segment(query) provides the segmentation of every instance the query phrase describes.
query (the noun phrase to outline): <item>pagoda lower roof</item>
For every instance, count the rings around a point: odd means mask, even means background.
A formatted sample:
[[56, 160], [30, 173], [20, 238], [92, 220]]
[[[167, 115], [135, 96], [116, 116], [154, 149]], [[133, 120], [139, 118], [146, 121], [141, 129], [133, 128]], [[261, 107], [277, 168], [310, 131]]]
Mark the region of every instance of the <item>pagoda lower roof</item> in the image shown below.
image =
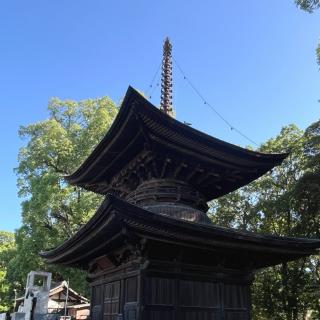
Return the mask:
[[95, 214], [76, 234], [54, 249], [39, 253], [46, 262], [87, 269], [90, 262], [99, 257], [108, 254], [127, 243], [128, 235], [152, 241], [176, 245], [180, 247], [191, 248], [214, 252], [218, 255], [222, 254], [227, 258], [232, 258], [236, 255], [253, 269], [269, 266], [315, 254], [320, 246], [320, 240], [312, 239], [281, 237], [269, 235], [261, 235], [212, 225], [191, 222], [151, 212], [131, 204], [112, 195], [108, 195]]
[[159, 179], [167, 178], [185, 181], [202, 193], [207, 201], [221, 196], [237, 189], [256, 179], [283, 161], [287, 154], [266, 154], [245, 149], [220, 140], [203, 133], [166, 115], [153, 105], [133, 88], [129, 87], [117, 116], [107, 134], [79, 168], [72, 174], [66, 177], [67, 182], [101, 194], [112, 193], [126, 195], [133, 191], [141, 181], [152, 178]]

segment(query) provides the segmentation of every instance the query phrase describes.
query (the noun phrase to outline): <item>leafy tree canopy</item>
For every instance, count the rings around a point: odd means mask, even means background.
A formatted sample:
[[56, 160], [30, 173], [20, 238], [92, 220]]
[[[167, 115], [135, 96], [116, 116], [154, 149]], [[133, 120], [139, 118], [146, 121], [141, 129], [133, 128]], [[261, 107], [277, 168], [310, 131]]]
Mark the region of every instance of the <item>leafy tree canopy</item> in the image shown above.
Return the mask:
[[[257, 180], [237, 191], [212, 202], [211, 212], [214, 223], [229, 227], [233, 227], [265, 234], [274, 234], [284, 236], [320, 238], [320, 120], [307, 128], [304, 132], [292, 125], [283, 128], [278, 136], [267, 141], [259, 148], [261, 152], [290, 152], [283, 164]], [[319, 299], [320, 277], [320, 261], [318, 257], [312, 257], [270, 268], [258, 273], [253, 288], [254, 320], [304, 320], [309, 313], [309, 319], [320, 319]]]
[[320, 8], [320, 0], [295, 0], [296, 4], [302, 9], [306, 11], [311, 13], [315, 10], [319, 8]]
[[9, 310], [12, 303], [12, 295], [10, 295], [10, 283], [7, 278], [7, 267], [9, 262], [14, 256], [16, 252], [14, 237], [14, 233], [4, 231], [0, 231], [0, 313], [5, 312]]
[[22, 292], [26, 279], [26, 274], [32, 270], [47, 270], [53, 272], [53, 279], [57, 281], [69, 278], [72, 287], [85, 294], [86, 282], [82, 273], [75, 270], [46, 265], [39, 256], [39, 252], [56, 246], [74, 234], [89, 218], [95, 211], [101, 200], [100, 196], [66, 184], [64, 176], [73, 172], [84, 160], [105, 134], [112, 122], [118, 110], [115, 104], [109, 98], [105, 97], [100, 99], [90, 99], [78, 102], [70, 100], [62, 100], [55, 98], [50, 101], [48, 106], [49, 116], [47, 120], [32, 124], [21, 128], [19, 134], [26, 142], [19, 152], [19, 165], [17, 170], [19, 194], [22, 198], [22, 227], [16, 231], [16, 238], [17, 254], [9, 261], [7, 278], [17, 282], [16, 288]]
[[[300, 7], [303, 10], [308, 12], [311, 13], [320, 8], [320, 0], [295, 0], [295, 2], [299, 8]], [[316, 50], [317, 60], [317, 62], [320, 66], [320, 44], [319, 44]]]

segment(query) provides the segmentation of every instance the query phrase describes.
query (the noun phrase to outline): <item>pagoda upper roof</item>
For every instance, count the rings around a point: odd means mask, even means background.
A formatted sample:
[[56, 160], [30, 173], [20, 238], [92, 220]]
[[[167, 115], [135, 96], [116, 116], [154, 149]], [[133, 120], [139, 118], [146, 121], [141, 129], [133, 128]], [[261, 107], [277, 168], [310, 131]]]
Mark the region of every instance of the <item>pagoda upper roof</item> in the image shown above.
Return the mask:
[[255, 269], [278, 264], [282, 262], [293, 260], [316, 253], [320, 245], [320, 240], [282, 237], [267, 235], [259, 235], [252, 233], [205, 224], [191, 222], [147, 211], [112, 195], [107, 195], [105, 199], [93, 217], [73, 236], [58, 247], [40, 254], [48, 263], [52, 263], [78, 267], [86, 269], [93, 260], [109, 253], [127, 243], [128, 238], [137, 237], [174, 245], [212, 252], [216, 255], [223, 255], [225, 262], [232, 261], [238, 266], [242, 265]]
[[152, 178], [160, 179], [165, 178], [182, 180], [187, 182], [204, 195], [207, 201], [219, 197], [251, 182], [282, 162], [288, 154], [266, 154], [245, 149], [210, 136], [174, 119], [160, 111], [139, 93], [131, 87], [129, 87], [117, 116], [106, 135], [79, 168], [65, 179], [70, 183], [101, 194], [114, 193], [120, 195], [125, 195], [133, 191], [140, 182]]

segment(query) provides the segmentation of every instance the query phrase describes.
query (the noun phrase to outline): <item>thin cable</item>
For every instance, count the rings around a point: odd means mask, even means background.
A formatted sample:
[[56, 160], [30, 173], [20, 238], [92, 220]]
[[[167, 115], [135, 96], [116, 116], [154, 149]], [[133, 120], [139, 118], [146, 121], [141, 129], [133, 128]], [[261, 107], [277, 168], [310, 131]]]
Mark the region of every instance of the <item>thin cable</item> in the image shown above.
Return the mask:
[[173, 57], [172, 57], [174, 62], [179, 70], [183, 76], [184, 80], [188, 81], [187, 82], [190, 86], [201, 99], [204, 103], [206, 105], [228, 126], [231, 130], [236, 132], [244, 138], [248, 140], [250, 142], [257, 146], [259, 146], [255, 141], [251, 139], [235, 127], [214, 108], [204, 97], [191, 81], [186, 75], [175, 58]]
[[148, 99], [152, 99], [152, 96], [154, 92], [160, 85], [160, 78], [159, 76], [157, 83], [156, 81], [156, 85], [154, 85], [148, 97], [150, 98]]
[[150, 91], [153, 87], [153, 85], [154, 81], [158, 74], [162, 64], [162, 63], [161, 61], [152, 79], [150, 84], [146, 90], [145, 90], [147, 97], [148, 95], [149, 89]]
[[157, 79], [153, 79], [156, 80], [154, 85], [151, 88], [151, 92], [150, 90], [148, 97], [147, 95], [148, 99], [150, 99], [151, 100], [154, 93], [156, 89], [160, 87], [161, 75], [159, 75], [158, 74]]

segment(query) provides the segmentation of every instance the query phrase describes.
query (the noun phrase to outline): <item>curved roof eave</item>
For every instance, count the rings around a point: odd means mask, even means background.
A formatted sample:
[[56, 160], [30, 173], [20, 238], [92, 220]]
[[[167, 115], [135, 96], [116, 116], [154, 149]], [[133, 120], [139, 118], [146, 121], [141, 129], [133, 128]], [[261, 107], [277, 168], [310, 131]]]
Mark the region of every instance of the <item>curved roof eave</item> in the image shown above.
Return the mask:
[[126, 130], [125, 126], [130, 120], [135, 126], [139, 126], [139, 121], [137, 121], [137, 113], [149, 113], [160, 122], [171, 129], [183, 135], [189, 136], [196, 141], [199, 141], [211, 148], [222, 148], [233, 152], [240, 157], [246, 157], [253, 161], [257, 161], [257, 165], [262, 164], [266, 162], [270, 168], [280, 164], [288, 155], [288, 153], [278, 154], [267, 154], [245, 149], [240, 147], [210, 136], [176, 120], [163, 113], [154, 106], [138, 92], [130, 86], [129, 86], [119, 111], [112, 125], [105, 136], [93, 151], [77, 170], [70, 175], [65, 177], [69, 183], [85, 187], [90, 188], [87, 182], [90, 177], [90, 173], [96, 166], [100, 167], [99, 162], [103, 155], [107, 153], [111, 146], [117, 144], [117, 136], [119, 136], [119, 132]]
[[111, 243], [116, 236], [121, 235], [124, 226], [128, 226], [139, 231], [139, 233], [148, 235], [149, 232], [148, 227], [152, 229], [155, 234], [159, 233], [160, 239], [170, 237], [180, 241], [189, 241], [195, 243], [207, 243], [208, 247], [223, 247], [233, 249], [241, 248], [241, 250], [265, 252], [269, 254], [278, 254], [297, 256], [304, 256], [316, 253], [318, 248], [320, 248], [320, 240], [316, 239], [310, 239], [281, 237], [269, 235], [262, 235], [231, 229], [186, 221], [150, 212], [122, 200], [111, 195], [108, 195], [94, 216], [72, 237], [56, 248], [39, 254], [48, 262], [69, 265], [85, 265], [88, 260], [92, 260], [94, 255], [102, 252], [106, 247], [108, 242]]

